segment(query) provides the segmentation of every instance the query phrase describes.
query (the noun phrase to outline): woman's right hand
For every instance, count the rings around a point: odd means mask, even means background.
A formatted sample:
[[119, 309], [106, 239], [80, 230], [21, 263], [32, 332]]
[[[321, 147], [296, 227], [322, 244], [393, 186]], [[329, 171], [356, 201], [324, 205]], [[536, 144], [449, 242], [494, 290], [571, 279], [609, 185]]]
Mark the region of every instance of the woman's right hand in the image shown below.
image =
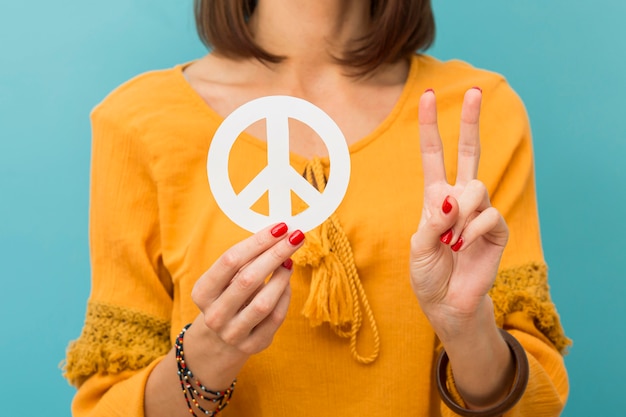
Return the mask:
[[202, 312], [193, 324], [203, 326], [207, 330], [202, 332], [210, 338], [210, 347], [204, 348], [214, 352], [244, 359], [267, 348], [271, 343], [276, 332], [286, 317], [290, 299], [290, 286], [289, 282], [292, 271], [291, 255], [302, 246], [304, 235], [299, 229], [289, 234], [285, 222], [266, 228], [228, 249], [196, 282], [191, 295], [194, 302]]

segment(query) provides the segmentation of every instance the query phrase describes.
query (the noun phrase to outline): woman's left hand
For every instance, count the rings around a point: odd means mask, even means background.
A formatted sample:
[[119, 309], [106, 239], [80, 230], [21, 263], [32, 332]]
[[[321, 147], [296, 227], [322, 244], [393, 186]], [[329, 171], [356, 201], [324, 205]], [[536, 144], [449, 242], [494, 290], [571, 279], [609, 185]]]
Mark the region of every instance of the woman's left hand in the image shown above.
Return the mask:
[[411, 284], [423, 310], [440, 338], [444, 341], [475, 327], [476, 319], [487, 317], [485, 313], [493, 308], [488, 293], [495, 280], [501, 256], [508, 239], [508, 228], [501, 214], [491, 205], [486, 187], [476, 179], [480, 154], [479, 121], [482, 92], [474, 87], [465, 93], [461, 116], [456, 183], [452, 185], [447, 181], [444, 163], [442, 142], [438, 130], [435, 94], [429, 89], [420, 98], [419, 113], [420, 138], [424, 177], [424, 200], [421, 220], [417, 232], [412, 236], [410, 262]]

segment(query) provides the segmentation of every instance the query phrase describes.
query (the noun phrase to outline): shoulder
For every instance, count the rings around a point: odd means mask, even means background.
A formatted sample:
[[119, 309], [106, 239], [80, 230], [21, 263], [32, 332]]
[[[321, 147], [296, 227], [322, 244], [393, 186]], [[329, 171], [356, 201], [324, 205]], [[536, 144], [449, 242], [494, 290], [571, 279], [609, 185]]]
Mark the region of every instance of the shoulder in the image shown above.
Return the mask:
[[525, 110], [522, 100], [503, 75], [496, 72], [476, 67], [462, 60], [455, 60], [443, 61], [428, 55], [417, 55], [415, 58], [417, 67], [416, 76], [435, 90], [439, 101], [445, 102], [449, 100], [457, 102], [467, 90], [473, 87], [479, 87], [483, 92], [483, 105], [498, 107], [503, 111], [509, 111], [514, 110], [525, 117]]
[[118, 127], [133, 130], [137, 130], [153, 121], [162, 119], [163, 115], [167, 114], [171, 117], [173, 111], [179, 111], [181, 103], [189, 103], [189, 88], [182, 73], [183, 65], [178, 65], [172, 68], [147, 72], [137, 76], [119, 86], [106, 96], [93, 110], [91, 116], [94, 123], [107, 121], [114, 122]]
[[419, 55], [414, 58], [416, 62], [415, 88], [412, 100], [416, 112], [419, 98], [425, 89], [430, 88], [434, 89], [437, 100], [438, 123], [441, 136], [445, 147], [451, 155], [456, 155], [460, 130], [460, 118], [464, 95], [470, 88], [477, 87], [482, 90], [482, 97], [480, 117], [481, 163], [481, 171], [479, 175], [493, 191], [514, 157], [522, 153], [528, 157], [532, 157], [532, 136], [526, 108], [520, 97], [507, 81], [505, 77], [499, 73], [479, 68], [461, 60], [442, 61], [426, 55]]
[[415, 56], [416, 75], [424, 79], [429, 79], [443, 86], [444, 85], [456, 86], [460, 84], [467, 85], [472, 82], [476, 82], [485, 85], [496, 85], [506, 81], [503, 75], [499, 73], [476, 67], [465, 61], [455, 59], [446, 61], [440, 60], [432, 56], [420, 54]]
[[496, 130], [526, 130], [528, 123], [526, 109], [521, 98], [508, 82], [504, 76], [496, 72], [478, 68], [466, 62], [459, 60], [442, 61], [427, 55], [416, 55], [414, 65], [415, 69], [412, 73], [414, 77], [416, 102], [426, 87], [434, 89], [437, 99], [437, 104], [440, 115], [449, 117], [449, 121], [458, 120], [464, 95], [467, 90], [477, 86], [483, 93], [481, 116], [481, 127], [493, 126]]

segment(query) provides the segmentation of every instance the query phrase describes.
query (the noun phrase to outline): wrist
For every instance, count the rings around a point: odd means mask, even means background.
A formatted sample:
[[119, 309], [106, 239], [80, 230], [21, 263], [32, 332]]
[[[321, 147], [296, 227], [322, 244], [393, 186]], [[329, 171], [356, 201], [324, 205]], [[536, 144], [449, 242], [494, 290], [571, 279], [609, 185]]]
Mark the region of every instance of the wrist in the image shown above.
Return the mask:
[[185, 354], [188, 364], [207, 386], [211, 386], [220, 389], [228, 387], [237, 376], [240, 370], [249, 358], [249, 355], [244, 353], [225, 344], [205, 326], [200, 315], [192, 324], [186, 332], [185, 339]]
[[484, 340], [485, 336], [497, 336], [497, 326], [496, 326], [492, 300], [487, 294], [483, 299], [477, 303], [477, 306], [469, 311], [447, 306], [438, 306], [425, 313], [433, 329], [446, 349], [450, 349], [457, 345], [461, 346], [465, 346]]

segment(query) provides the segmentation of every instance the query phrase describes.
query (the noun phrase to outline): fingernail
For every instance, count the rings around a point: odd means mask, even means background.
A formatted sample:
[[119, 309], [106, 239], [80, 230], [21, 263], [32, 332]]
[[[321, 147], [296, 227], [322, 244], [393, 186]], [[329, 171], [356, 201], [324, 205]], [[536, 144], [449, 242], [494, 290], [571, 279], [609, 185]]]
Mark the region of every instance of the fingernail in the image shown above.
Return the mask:
[[453, 245], [451, 247], [452, 250], [456, 252], [460, 250], [463, 244], [463, 237], [460, 237], [457, 242]]
[[288, 270], [292, 270], [293, 264], [293, 260], [290, 258], [287, 259], [287, 260], [283, 262], [282, 266]]
[[425, 90], [424, 93], [432, 92], [434, 95], [434, 90], [431, 88], [429, 88]]
[[294, 246], [298, 245], [304, 240], [305, 236], [303, 232], [299, 230], [297, 230], [291, 234], [288, 239], [290, 243]]
[[471, 88], [474, 89], [475, 89], [481, 92], [482, 94], [482, 89], [480, 87], [476, 86], [475, 86]]
[[442, 210], [444, 214], [449, 214], [452, 209], [452, 205], [449, 200], [449, 197], [451, 196], [447, 196], [444, 201], [442, 205]]
[[453, 232], [452, 229], [450, 229], [444, 233], [440, 236], [440, 241], [445, 244], [449, 244], [451, 241], [453, 236]]
[[277, 238], [283, 236], [288, 230], [288, 226], [284, 223], [279, 223], [271, 229], [271, 235]]

